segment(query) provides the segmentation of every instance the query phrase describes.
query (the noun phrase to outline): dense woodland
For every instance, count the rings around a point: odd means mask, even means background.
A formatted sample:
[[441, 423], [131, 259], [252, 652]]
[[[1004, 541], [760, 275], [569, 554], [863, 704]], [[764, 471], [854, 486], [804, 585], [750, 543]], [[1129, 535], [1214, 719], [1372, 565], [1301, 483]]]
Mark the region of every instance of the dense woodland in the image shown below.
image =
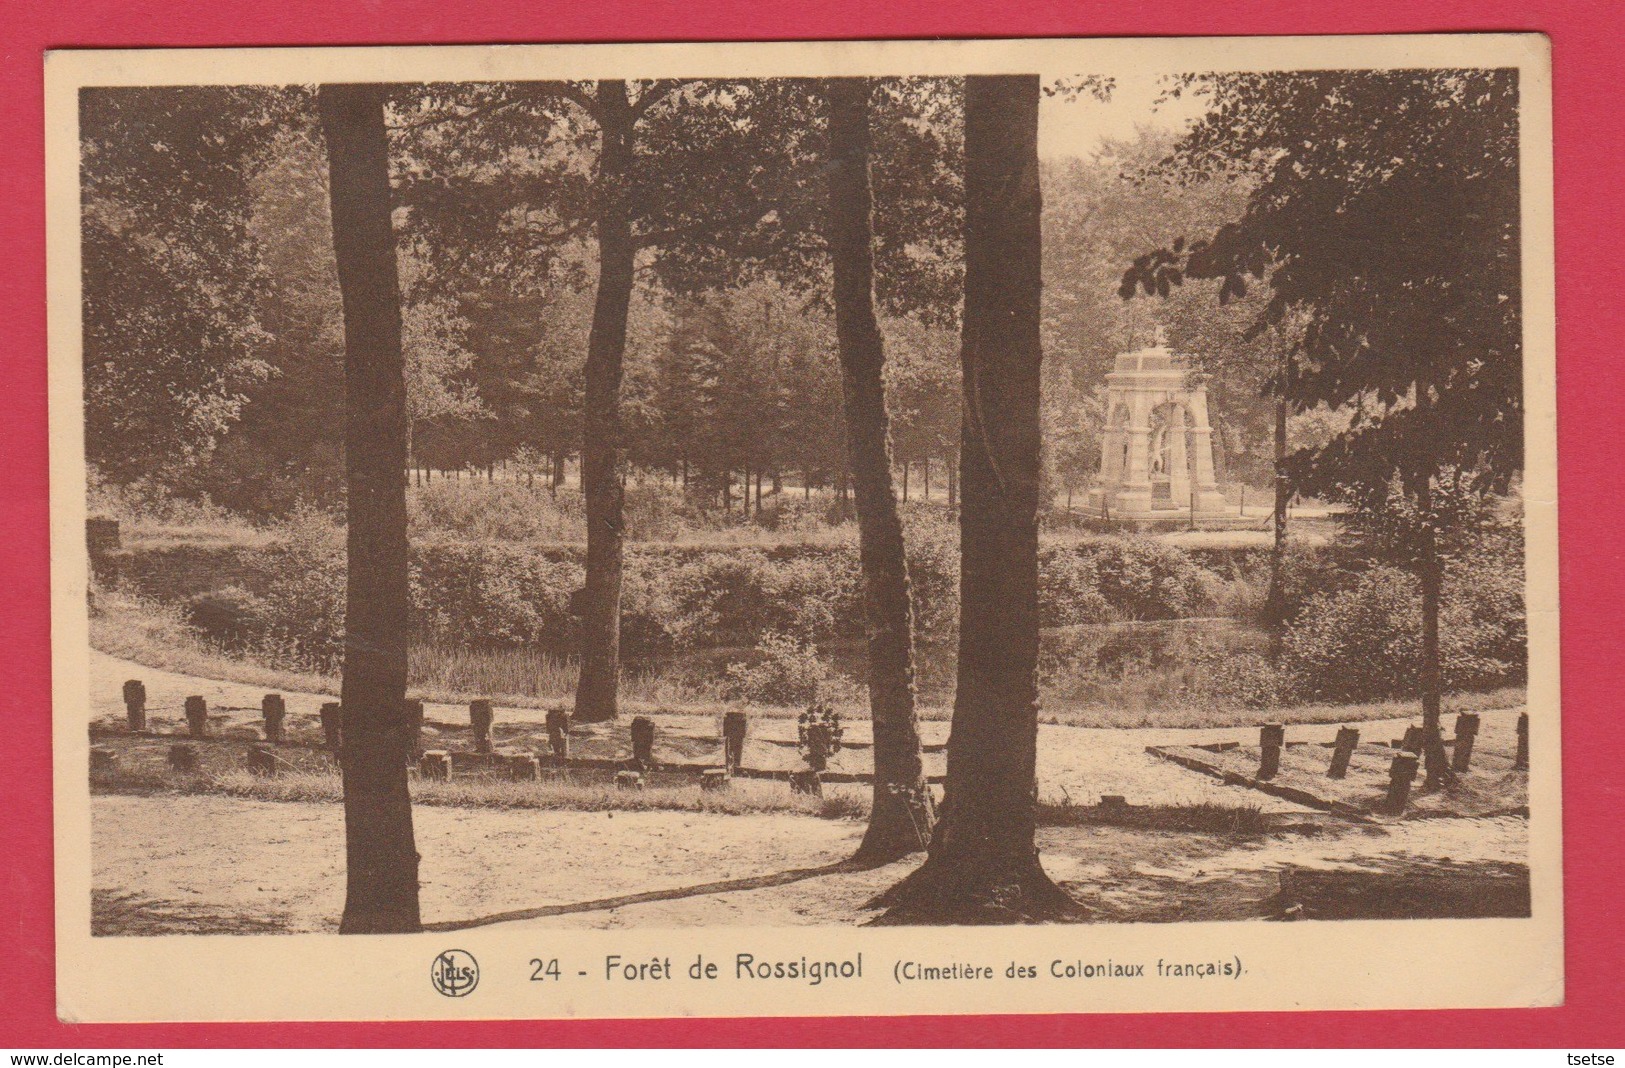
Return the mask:
[[[1266, 606], [1271, 671], [1309, 628], [1340, 620], [1347, 640], [1383, 618], [1411, 626], [1401, 689], [1421, 697], [1430, 789], [1449, 784], [1438, 724], [1444, 690], [1466, 678], [1460, 636], [1480, 625], [1503, 665], [1516, 660], [1523, 619], [1515, 588], [1492, 607], [1464, 574], [1498, 551], [1517, 561], [1515, 491], [1522, 458], [1516, 79], [1501, 70], [1173, 76], [1168, 94], [1200, 94], [1206, 115], [1180, 133], [1149, 127], [1085, 160], [1039, 160], [1037, 129], [1042, 94], [1110, 99], [1110, 79], [1010, 76], [939, 79], [692, 81], [84, 90], [81, 101], [87, 455], [97, 498], [156, 509], [191, 500], [267, 528], [314, 509], [345, 529], [333, 644], [342, 676], [350, 879], [346, 932], [417, 929], [416, 864], [400, 742], [415, 616], [430, 614], [408, 516], [438, 479], [518, 482], [535, 502], [578, 496], [585, 548], [558, 615], [579, 660], [573, 715], [582, 722], [617, 716], [629, 612], [651, 579], [627, 569], [629, 524], [640, 494], [739, 523], [769, 524], [818, 495], [829, 524], [856, 520], [859, 566], [842, 625], [864, 645], [858, 676], [875, 729], [875, 798], [863, 862], [928, 848], [928, 862], [884, 899], [894, 921], [975, 922], [1067, 916], [1072, 906], [1037, 865], [1032, 808], [1042, 629], [1144, 564], [1124, 547], [1059, 561], [1040, 551], [1040, 526], [1087, 486], [1099, 456], [1099, 388], [1114, 356], [1163, 336], [1209, 378], [1223, 481], [1272, 487], [1276, 506]], [[937, 812], [920, 773], [915, 642], [947, 604], [957, 664], [946, 795]], [[1288, 571], [1286, 500], [1303, 491], [1344, 508], [1339, 546], [1360, 562], [1336, 582], [1306, 587]], [[939, 500], [958, 537], [948, 597], [921, 600], [917, 525], [899, 502]]]

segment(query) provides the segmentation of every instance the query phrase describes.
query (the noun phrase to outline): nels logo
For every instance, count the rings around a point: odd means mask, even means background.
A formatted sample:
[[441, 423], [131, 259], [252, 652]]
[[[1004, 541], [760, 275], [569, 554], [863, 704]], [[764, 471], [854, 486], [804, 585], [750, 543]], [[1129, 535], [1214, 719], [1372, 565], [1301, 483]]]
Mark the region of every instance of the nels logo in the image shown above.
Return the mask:
[[478, 965], [473, 956], [465, 951], [454, 949], [443, 952], [436, 956], [431, 967], [431, 980], [434, 987], [440, 994], [449, 997], [462, 997], [472, 992], [477, 985], [479, 977]]

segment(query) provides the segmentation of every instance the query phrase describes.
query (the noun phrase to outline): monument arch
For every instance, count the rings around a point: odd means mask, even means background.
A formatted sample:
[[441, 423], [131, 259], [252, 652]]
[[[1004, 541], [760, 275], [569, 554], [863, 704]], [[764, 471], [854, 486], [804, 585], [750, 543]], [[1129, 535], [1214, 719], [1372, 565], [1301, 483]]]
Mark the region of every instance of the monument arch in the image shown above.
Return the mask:
[[1099, 477], [1089, 493], [1088, 507], [1102, 516], [1125, 521], [1190, 519], [1194, 503], [1195, 518], [1227, 516], [1227, 506], [1215, 478], [1206, 390], [1202, 377], [1187, 370], [1166, 346], [1161, 344], [1118, 356], [1106, 380], [1104, 409], [1111, 413], [1103, 436]]

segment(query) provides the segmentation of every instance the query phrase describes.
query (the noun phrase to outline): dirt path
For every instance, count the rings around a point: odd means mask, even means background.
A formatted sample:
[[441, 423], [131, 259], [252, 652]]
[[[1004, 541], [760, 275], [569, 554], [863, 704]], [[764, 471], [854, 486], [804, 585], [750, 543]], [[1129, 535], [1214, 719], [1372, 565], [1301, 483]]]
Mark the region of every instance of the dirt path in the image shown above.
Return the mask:
[[[422, 867], [424, 923], [445, 930], [495, 923], [578, 928], [856, 924], [871, 918], [863, 904], [911, 869], [913, 859], [866, 872], [834, 868], [857, 846], [862, 824], [779, 814], [728, 816], [666, 812], [589, 813], [420, 807], [414, 814]], [[212, 796], [98, 796], [92, 800], [96, 929], [111, 934], [333, 931], [343, 900], [342, 811], [338, 805], [262, 802]], [[1270, 917], [1282, 867], [1407, 872], [1522, 864], [1528, 844], [1525, 820], [1425, 820], [1386, 829], [1335, 828], [1317, 834], [1250, 838], [1104, 827], [1046, 828], [1039, 837], [1046, 868], [1102, 923]]]
[[[545, 905], [581, 902], [825, 865], [850, 853], [861, 837], [862, 824], [774, 814], [730, 818], [678, 812], [517, 811], [421, 806], [414, 813], [425, 922], [465, 920]], [[344, 900], [343, 814], [340, 805], [252, 801], [216, 796], [98, 796], [92, 800], [93, 888], [104, 907], [118, 903], [129, 917], [144, 917], [150, 928], [254, 930], [257, 923], [281, 931], [332, 931]]]

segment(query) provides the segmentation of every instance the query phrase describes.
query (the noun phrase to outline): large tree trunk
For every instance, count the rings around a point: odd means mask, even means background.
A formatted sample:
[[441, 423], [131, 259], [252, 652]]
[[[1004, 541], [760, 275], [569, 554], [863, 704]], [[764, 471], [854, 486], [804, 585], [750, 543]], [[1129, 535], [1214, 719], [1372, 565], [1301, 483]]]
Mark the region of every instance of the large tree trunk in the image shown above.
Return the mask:
[[326, 85], [319, 90], [318, 103], [328, 151], [333, 236], [345, 331], [347, 522], [347, 588], [341, 701], [343, 710], [341, 759], [345, 815], [347, 889], [340, 933], [386, 933], [419, 931], [418, 864], [407, 778], [406, 684], [409, 605], [405, 467], [407, 427], [400, 299], [392, 224], [382, 85]]
[[633, 120], [625, 80], [604, 80], [597, 85], [597, 118], [601, 133], [599, 168], [596, 183], [599, 274], [586, 363], [581, 475], [587, 526], [586, 584], [580, 601], [581, 655], [574, 718], [582, 722], [606, 721], [617, 717], [623, 550], [623, 489], [620, 396], [629, 309], [634, 273], [634, 250], [626, 188], [631, 162]]
[[829, 238], [833, 267], [833, 293], [850, 466], [854, 475], [866, 612], [869, 698], [874, 738], [873, 801], [868, 829], [854, 859], [883, 863], [926, 847], [933, 813], [925, 782], [915, 708], [911, 597], [902, 527], [892, 484], [889, 427], [883, 384], [884, 348], [874, 308], [872, 206], [869, 166], [869, 80], [842, 78], [828, 81], [830, 168], [828, 172]]
[[1040, 488], [1040, 300], [1042, 287], [1039, 172], [1036, 145], [1040, 89], [1037, 75], [969, 76], [965, 91], [965, 291], [962, 335], [963, 413], [961, 445], [961, 599], [957, 689], [949, 744], [945, 800], [925, 865], [875, 902], [891, 908], [883, 920], [890, 923], [975, 923], [1022, 922], [1073, 915], [1078, 907], [1042, 871], [1035, 844], [1038, 626], [1037, 559]]

